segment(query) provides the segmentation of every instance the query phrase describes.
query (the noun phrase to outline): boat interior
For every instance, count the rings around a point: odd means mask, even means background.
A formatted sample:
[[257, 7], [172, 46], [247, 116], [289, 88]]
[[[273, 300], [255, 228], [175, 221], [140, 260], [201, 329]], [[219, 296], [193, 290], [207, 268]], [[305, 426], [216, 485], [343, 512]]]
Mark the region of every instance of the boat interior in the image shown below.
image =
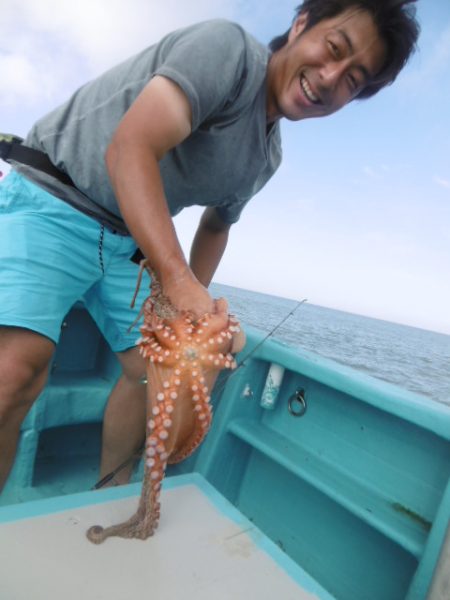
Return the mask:
[[[206, 440], [189, 459], [169, 467], [167, 477], [195, 474], [200, 476], [335, 599], [342, 600], [407, 600], [444, 599], [439, 594], [442, 578], [438, 565], [443, 555], [450, 513], [450, 409], [312, 354], [294, 349], [247, 327], [247, 345], [237, 358], [238, 368], [232, 372], [222, 372], [215, 386], [212, 401], [215, 416]], [[47, 386], [23, 423], [16, 462], [0, 501], [0, 508], [89, 491], [97, 483], [103, 412], [109, 393], [120, 371], [117, 363], [82, 304], [77, 304], [66, 317]], [[132, 481], [139, 484], [143, 471], [142, 461], [137, 463]]]

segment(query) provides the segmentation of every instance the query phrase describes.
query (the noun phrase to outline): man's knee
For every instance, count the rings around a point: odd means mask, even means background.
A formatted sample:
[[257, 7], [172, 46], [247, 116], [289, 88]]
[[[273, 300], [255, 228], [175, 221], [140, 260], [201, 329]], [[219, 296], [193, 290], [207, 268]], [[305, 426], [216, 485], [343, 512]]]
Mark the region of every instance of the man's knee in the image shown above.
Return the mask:
[[10, 329], [0, 328], [0, 422], [13, 412], [26, 410], [43, 389], [47, 378], [49, 362], [53, 351], [53, 346], [51, 342], [31, 332], [27, 335], [21, 330], [14, 331]]
[[[16, 364], [7, 369], [0, 368], [0, 425], [7, 423], [12, 418], [23, 418], [31, 407], [34, 401], [43, 389], [45, 385], [47, 373], [45, 370], [38, 372], [29, 365], [18, 365]], [[4, 367], [8, 366], [7, 362]]]
[[116, 354], [121, 364], [123, 376], [129, 383], [139, 384], [144, 382], [146, 377], [146, 368], [145, 361], [139, 353], [138, 348], [132, 348], [132, 349]]

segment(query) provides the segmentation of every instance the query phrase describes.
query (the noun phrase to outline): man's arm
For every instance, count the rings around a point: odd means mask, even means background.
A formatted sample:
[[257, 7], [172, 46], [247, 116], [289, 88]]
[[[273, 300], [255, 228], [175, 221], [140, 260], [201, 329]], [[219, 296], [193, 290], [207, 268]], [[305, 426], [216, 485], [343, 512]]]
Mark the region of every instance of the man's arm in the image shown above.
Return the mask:
[[108, 171], [123, 217], [133, 237], [143, 253], [147, 257], [161, 284], [164, 292], [178, 309], [191, 311], [198, 317], [214, 309], [213, 301], [206, 289], [198, 280], [188, 265], [181, 249], [167, 205], [158, 163], [169, 150], [183, 141], [191, 132], [191, 109], [189, 101], [181, 89], [169, 79], [157, 76], [150, 81], [121, 120], [107, 149], [105, 157]]
[[215, 208], [209, 207], [203, 213], [196, 233], [192, 245], [190, 255], [190, 265], [192, 270], [199, 281], [206, 287], [208, 287], [218, 266], [227, 244], [229, 232], [231, 225], [221, 220], [217, 213]]

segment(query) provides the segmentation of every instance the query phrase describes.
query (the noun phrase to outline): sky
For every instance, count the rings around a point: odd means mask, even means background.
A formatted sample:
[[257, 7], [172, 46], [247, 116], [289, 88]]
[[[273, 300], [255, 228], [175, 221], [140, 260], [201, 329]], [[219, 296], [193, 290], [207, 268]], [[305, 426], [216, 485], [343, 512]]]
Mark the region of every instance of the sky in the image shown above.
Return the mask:
[[[333, 116], [296, 122], [282, 122], [283, 164], [273, 178], [246, 208], [238, 224], [232, 227], [228, 248], [215, 277], [216, 282], [299, 300], [306, 297], [310, 303], [450, 334], [450, 2], [446, 0], [418, 0], [417, 9], [422, 30], [418, 50], [395, 83], [370, 100], [353, 102]], [[0, 131], [25, 135], [34, 121], [65, 101], [79, 86], [134, 53], [155, 42], [171, 30], [218, 16], [238, 22], [264, 44], [289, 28], [298, 2], [285, 0], [80, 0], [71, 3], [61, 0], [2, 0], [0, 4]], [[175, 217], [176, 230], [187, 255], [202, 209], [193, 207]]]

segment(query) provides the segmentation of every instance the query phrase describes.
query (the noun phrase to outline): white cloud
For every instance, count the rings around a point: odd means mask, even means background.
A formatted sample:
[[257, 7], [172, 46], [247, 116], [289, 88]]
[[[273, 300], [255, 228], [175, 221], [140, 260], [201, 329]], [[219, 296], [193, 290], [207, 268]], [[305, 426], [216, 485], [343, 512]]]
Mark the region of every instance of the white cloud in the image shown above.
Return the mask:
[[444, 30], [441, 35], [438, 39], [436, 43], [432, 57], [430, 61], [430, 65], [436, 70], [441, 69], [447, 69], [450, 58], [450, 24]]
[[233, 18], [240, 0], [168, 0], [164, 2], [153, 0], [80, 0], [68, 3], [57, 0], [16, 0], [0, 8], [2, 23], [2, 37], [0, 41], [0, 71], [2, 75], [0, 106], [25, 105], [53, 100], [52, 104], [66, 97], [67, 93], [85, 81], [157, 40], [171, 30], [195, 22], [214, 17]]
[[449, 189], [450, 189], [450, 180], [437, 176], [436, 175], [433, 179], [434, 182], [442, 187]]
[[363, 173], [367, 176], [373, 178], [377, 177], [377, 174], [375, 170], [370, 166], [367, 165], [363, 167]]
[[[404, 70], [400, 78], [402, 85], [410, 89], [415, 88], [419, 93], [423, 90], [425, 86], [436, 85], [437, 81], [441, 87], [442, 81], [442, 77], [448, 77], [448, 66], [450, 59], [450, 25], [447, 25], [441, 32], [437, 39], [426, 46], [423, 42], [420, 45], [420, 49], [416, 56], [413, 57], [410, 68]], [[427, 87], [428, 92], [430, 87]]]
[[14, 107], [19, 104], [25, 108], [41, 100], [50, 100], [58, 88], [56, 76], [58, 71], [51, 72], [48, 68], [49, 64], [48, 57], [36, 51], [32, 59], [33, 54], [19, 53], [0, 54], [0, 69], [2, 84], [0, 90], [0, 107]]
[[389, 174], [391, 170], [389, 166], [384, 164], [374, 166], [366, 165], [361, 169], [365, 176], [374, 179], [382, 179]]
[[37, 74], [29, 60], [25, 56], [13, 55], [0, 56], [0, 70], [3, 82], [0, 99], [2, 105], [14, 105], [15, 97], [18, 95], [24, 98], [31, 98], [35, 96], [35, 92], [38, 88], [39, 80]]

